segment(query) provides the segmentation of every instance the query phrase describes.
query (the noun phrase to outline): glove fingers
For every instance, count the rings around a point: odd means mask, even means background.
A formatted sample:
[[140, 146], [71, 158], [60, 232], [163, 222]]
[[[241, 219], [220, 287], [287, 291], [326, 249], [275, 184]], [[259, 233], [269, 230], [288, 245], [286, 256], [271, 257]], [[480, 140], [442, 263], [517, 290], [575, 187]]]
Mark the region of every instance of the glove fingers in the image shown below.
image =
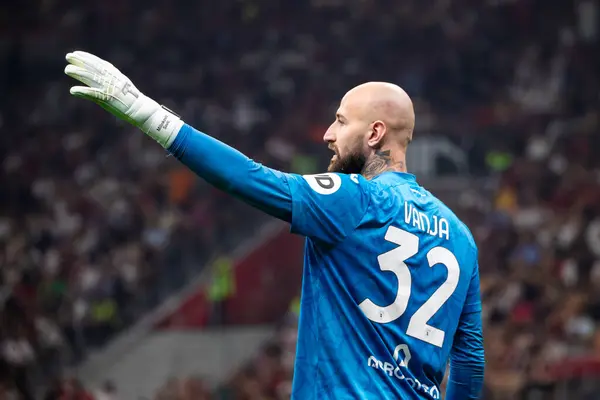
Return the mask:
[[100, 58], [90, 53], [82, 51], [74, 51], [72, 54], [78, 59], [82, 60], [86, 65], [90, 65], [102, 68], [112, 67], [115, 68], [112, 64], [107, 61]]
[[108, 97], [100, 90], [93, 88], [78, 86], [70, 88], [70, 92], [73, 96], [89, 100], [99, 105], [106, 110], [112, 114], [136, 126], [137, 122], [129, 117], [121, 110], [116, 107], [108, 101]]
[[81, 67], [85, 67], [85, 64], [82, 59], [81, 59], [74, 53], [67, 53], [65, 57], [69, 64], [75, 65]]
[[95, 59], [91, 57], [91, 54], [84, 52], [78, 51], [66, 54], [66, 59], [69, 63], [73, 65], [81, 68], [90, 72], [94, 74], [102, 75], [105, 70], [109, 69], [109, 65], [101, 59], [97, 58]]
[[71, 64], [78, 67], [82, 68], [91, 72], [95, 72], [100, 73], [101, 66], [92, 64], [76, 54], [77, 52], [73, 53], [68, 53], [66, 56], [66, 60]]
[[103, 86], [96, 80], [100, 77], [98, 75], [88, 70], [75, 65], [67, 65], [64, 70], [65, 74], [79, 81], [80, 82], [93, 88], [100, 88]]
[[103, 101], [105, 96], [101, 90], [94, 88], [79, 86], [75, 86], [70, 89], [70, 92], [73, 96], [86, 99], [91, 100], [96, 102]]

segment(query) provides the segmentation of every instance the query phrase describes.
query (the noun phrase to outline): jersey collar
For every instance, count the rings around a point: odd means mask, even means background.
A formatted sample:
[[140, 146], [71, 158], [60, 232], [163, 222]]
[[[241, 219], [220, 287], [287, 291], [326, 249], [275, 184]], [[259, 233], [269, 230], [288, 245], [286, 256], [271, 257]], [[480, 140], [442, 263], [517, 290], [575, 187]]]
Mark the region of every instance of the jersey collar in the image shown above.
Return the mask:
[[389, 182], [411, 182], [416, 183], [416, 176], [412, 174], [403, 172], [390, 171], [386, 171], [374, 177], [373, 180]]

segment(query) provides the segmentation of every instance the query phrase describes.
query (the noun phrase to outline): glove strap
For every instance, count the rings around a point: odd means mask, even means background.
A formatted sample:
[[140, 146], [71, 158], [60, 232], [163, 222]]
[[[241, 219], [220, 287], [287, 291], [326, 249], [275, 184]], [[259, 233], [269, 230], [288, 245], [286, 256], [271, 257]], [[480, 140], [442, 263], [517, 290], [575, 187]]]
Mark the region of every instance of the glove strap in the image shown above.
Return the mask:
[[179, 131], [184, 124], [179, 115], [176, 114], [166, 107], [161, 105], [143, 125], [141, 129], [165, 148], [168, 149], [175, 139]]

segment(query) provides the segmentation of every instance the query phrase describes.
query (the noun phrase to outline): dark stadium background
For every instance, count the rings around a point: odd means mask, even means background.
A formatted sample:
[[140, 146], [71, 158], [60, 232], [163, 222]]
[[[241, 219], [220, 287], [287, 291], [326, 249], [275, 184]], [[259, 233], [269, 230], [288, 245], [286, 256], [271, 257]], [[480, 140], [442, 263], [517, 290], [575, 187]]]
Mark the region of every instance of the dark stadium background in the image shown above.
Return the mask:
[[0, 399], [192, 399], [271, 400], [288, 398], [293, 363], [302, 243], [282, 226], [198, 180], [141, 133], [67, 93], [71, 82], [63, 73], [65, 52], [80, 48], [112, 61], [143, 91], [178, 112], [188, 122], [272, 167], [301, 173], [322, 172], [330, 155], [321, 139], [341, 95], [352, 86], [367, 80], [387, 80], [403, 86], [415, 102], [417, 126], [407, 165], [429, 189], [451, 205], [470, 226], [479, 244], [487, 362], [484, 399], [600, 399], [600, 199], [599, 114], [600, 64], [598, 0], [285, 0], [192, 1], [188, 0], [22, 0], [2, 3], [0, 14]]

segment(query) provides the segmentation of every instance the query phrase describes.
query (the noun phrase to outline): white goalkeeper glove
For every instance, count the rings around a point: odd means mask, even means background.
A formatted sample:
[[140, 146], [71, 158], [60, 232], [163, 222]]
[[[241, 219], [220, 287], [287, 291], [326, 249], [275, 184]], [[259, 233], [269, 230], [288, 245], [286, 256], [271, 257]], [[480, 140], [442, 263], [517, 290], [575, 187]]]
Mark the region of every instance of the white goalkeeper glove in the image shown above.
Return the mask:
[[64, 70], [67, 75], [83, 83], [88, 86], [75, 86], [70, 89], [71, 95], [93, 101], [117, 117], [126, 121], [139, 128], [166, 148], [170, 146], [184, 123], [176, 114], [140, 92], [126, 76], [110, 63], [92, 54], [81, 51], [75, 51], [66, 55], [66, 59], [69, 63]]

